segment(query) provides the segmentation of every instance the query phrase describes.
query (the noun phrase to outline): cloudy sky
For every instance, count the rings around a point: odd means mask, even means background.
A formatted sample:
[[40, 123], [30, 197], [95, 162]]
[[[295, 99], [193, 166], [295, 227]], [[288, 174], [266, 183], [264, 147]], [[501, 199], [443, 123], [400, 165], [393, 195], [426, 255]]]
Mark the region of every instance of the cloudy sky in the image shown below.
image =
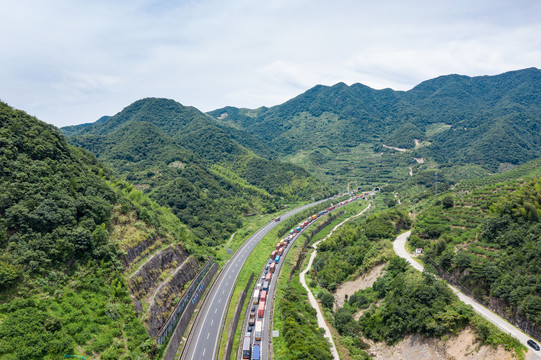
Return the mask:
[[472, 76], [491, 75], [528, 67], [541, 68], [541, 1], [537, 0], [377, 0], [219, 0], [91, 0], [28, 0], [14, 1], [0, 0], [2, 11], [0, 26], [0, 99], [45, 121], [60, 126], [96, 121], [101, 115], [113, 115], [134, 101], [146, 97], [167, 97], [207, 112], [227, 105], [252, 108], [279, 104], [318, 84], [331, 85], [341, 81], [350, 84], [359, 82], [377, 89], [389, 87], [398, 90], [407, 90], [427, 79], [453, 73]]

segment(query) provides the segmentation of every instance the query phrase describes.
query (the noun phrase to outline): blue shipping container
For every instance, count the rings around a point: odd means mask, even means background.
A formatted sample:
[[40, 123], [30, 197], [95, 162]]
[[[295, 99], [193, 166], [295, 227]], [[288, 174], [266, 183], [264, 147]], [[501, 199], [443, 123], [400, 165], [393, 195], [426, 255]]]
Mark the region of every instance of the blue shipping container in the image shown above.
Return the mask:
[[275, 263], [279, 263], [280, 257], [280, 255], [276, 255], [275, 260], [274, 259]]
[[253, 349], [252, 356], [253, 354], [252, 360], [260, 360], [260, 345], [256, 344], [254, 344]]

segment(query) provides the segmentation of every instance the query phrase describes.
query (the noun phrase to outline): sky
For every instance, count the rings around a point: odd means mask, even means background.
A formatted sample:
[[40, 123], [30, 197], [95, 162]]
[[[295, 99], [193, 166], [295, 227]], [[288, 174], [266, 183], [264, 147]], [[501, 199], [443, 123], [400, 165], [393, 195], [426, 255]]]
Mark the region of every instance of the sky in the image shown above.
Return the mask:
[[408, 90], [421, 82], [441, 75], [458, 74], [471, 76], [492, 75], [529, 67], [541, 68], [541, 0], [328, 0], [197, 0], [91, 0], [0, 0], [0, 100], [59, 127], [95, 121], [104, 115], [114, 115], [136, 100], [147, 97], [165, 97], [205, 111], [231, 106], [251, 108], [278, 105], [319, 84], [328, 85], [361, 83], [376, 89]]

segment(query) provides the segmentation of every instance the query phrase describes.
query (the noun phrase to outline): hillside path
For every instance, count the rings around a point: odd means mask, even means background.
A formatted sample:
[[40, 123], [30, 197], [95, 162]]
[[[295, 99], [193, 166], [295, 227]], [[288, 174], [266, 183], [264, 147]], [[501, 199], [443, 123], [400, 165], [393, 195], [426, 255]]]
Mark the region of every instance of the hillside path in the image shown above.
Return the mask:
[[[487, 308], [482, 305], [472, 298], [466, 295], [452, 285], [448, 284], [451, 289], [458, 297], [462, 301], [467, 304], [472, 306], [475, 311], [499, 328], [502, 331], [509, 334], [518, 340], [528, 348], [528, 359], [538, 358], [541, 359], [541, 352], [533, 351], [526, 343], [530, 337], [526, 334]], [[422, 272], [424, 269], [422, 265], [413, 259], [405, 248], [405, 243], [411, 234], [411, 230], [397, 237], [393, 243], [394, 252], [400, 257], [404, 259], [417, 270]]]
[[314, 260], [317, 254], [317, 245], [331, 236], [335, 230], [342, 226], [346, 222], [361, 215], [371, 207], [371, 203], [359, 213], [353, 216], [346, 219], [334, 227], [329, 234], [322, 239], [313, 244], [312, 246], [314, 250], [311, 255], [307, 266], [305, 270], [300, 273], [300, 281], [303, 287], [307, 290], [310, 303], [312, 307], [316, 310], [317, 314], [317, 319], [319, 327], [325, 330], [324, 336], [328, 339], [331, 345], [331, 351], [333, 358], [339, 360], [340, 358], [336, 349], [330, 330], [325, 321], [324, 317], [320, 308], [317, 301], [309, 288], [306, 283], [305, 278], [306, 273], [310, 271]]

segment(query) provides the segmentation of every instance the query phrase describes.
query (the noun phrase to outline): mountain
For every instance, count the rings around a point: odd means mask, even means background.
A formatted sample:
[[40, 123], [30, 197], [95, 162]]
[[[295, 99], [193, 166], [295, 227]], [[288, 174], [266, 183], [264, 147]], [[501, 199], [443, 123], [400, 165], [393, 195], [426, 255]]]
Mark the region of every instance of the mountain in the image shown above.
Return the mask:
[[412, 235], [409, 240], [412, 247], [424, 248], [422, 261], [436, 271], [449, 282], [464, 289], [492, 310], [535, 338], [541, 337], [541, 300], [539, 289], [541, 282], [541, 229], [539, 221], [541, 217], [541, 159], [536, 159], [512, 170], [498, 175], [460, 182], [453, 189], [426, 203], [418, 214]]
[[[443, 76], [423, 82], [409, 91], [375, 90], [361, 84], [325, 86], [319, 85], [280, 105], [256, 110], [224, 108], [207, 113], [225, 126], [246, 131], [265, 142], [282, 157], [294, 163], [306, 163], [306, 169], [329, 181], [329, 176], [341, 177], [344, 182], [360, 178], [370, 183], [367, 173], [376, 173], [384, 177], [396, 170], [382, 163], [393, 163], [403, 169], [390, 177], [395, 181], [406, 180], [409, 166], [416, 166], [415, 158], [450, 164], [477, 164], [493, 172], [506, 164], [517, 165], [541, 156], [541, 69], [530, 68], [492, 76], [471, 77], [456, 75]], [[344, 160], [352, 161], [352, 169], [343, 169]], [[388, 148], [401, 148], [401, 155]], [[355, 171], [361, 167], [363, 171]]]
[[96, 123], [101, 123], [106, 121], [111, 117], [109, 116], [103, 116], [95, 122], [93, 123], [86, 123], [78, 125], [68, 126], [64, 127], [62, 131], [66, 135], [70, 135], [79, 131], [84, 128]]
[[[1, 359], [45, 359], [60, 358], [65, 354], [82, 353], [87, 357], [106, 359], [133, 358], [150, 359], [156, 351], [144, 325], [144, 318], [136, 313], [131, 295], [137, 298], [127, 284], [130, 266], [166, 246], [172, 248], [196, 270], [204, 260], [194, 242], [194, 236], [169, 209], [160, 206], [129, 184], [113, 177], [112, 172], [87, 151], [68, 144], [59, 130], [5, 104], [0, 102], [0, 354]], [[156, 267], [155, 273], [169, 276], [172, 264], [164, 261], [164, 268]], [[184, 281], [193, 280], [193, 270], [184, 274]], [[148, 281], [144, 285], [151, 289], [156, 286]], [[165, 302], [162, 307], [170, 309], [172, 304]], [[166, 320], [169, 313], [157, 313]]]
[[[201, 242], [216, 243], [228, 238], [244, 221], [244, 216], [275, 211], [284, 201], [293, 201], [326, 196], [329, 192], [323, 184], [311, 177], [307, 171], [298, 166], [261, 157], [257, 153], [273, 153], [251, 135], [241, 130], [220, 126], [215, 120], [192, 107], [186, 107], [172, 100], [152, 98], [137, 101], [106, 121], [69, 130], [71, 134], [68, 138], [71, 143], [85, 148], [92, 152], [101, 160], [111, 165], [117, 174], [128, 180], [164, 206], [169, 206], [182, 221], [191, 227]], [[240, 141], [250, 147], [241, 146]]]

